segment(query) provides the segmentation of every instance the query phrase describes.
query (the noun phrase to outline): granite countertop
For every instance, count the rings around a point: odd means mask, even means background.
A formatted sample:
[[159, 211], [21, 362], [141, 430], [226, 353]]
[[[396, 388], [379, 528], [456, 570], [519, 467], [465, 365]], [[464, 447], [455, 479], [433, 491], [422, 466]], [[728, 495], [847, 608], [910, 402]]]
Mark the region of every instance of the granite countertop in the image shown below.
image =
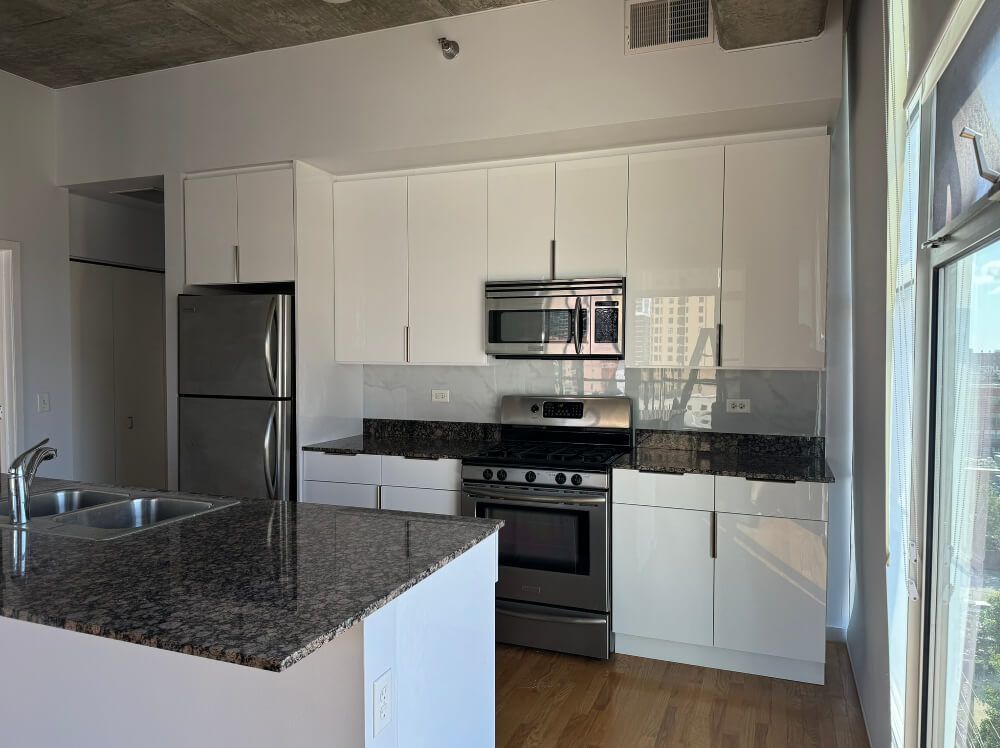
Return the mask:
[[[0, 528], [1, 553], [0, 612], [3, 616], [277, 672], [288, 668], [497, 531], [503, 522], [467, 518], [356, 509], [249, 499], [229, 507], [114, 540], [92, 541], [27, 531], [27, 570], [19, 576], [12, 563], [12, 543], [18, 531]], [[84, 484], [37, 479], [32, 493]], [[107, 490], [146, 496], [192, 496], [178, 493], [107, 487]]]
[[304, 446], [303, 451], [345, 455], [366, 454], [390, 456], [400, 456], [415, 459], [461, 459], [478, 451], [488, 442], [476, 438], [470, 439], [438, 439], [417, 437], [385, 435], [381, 436], [358, 435]]

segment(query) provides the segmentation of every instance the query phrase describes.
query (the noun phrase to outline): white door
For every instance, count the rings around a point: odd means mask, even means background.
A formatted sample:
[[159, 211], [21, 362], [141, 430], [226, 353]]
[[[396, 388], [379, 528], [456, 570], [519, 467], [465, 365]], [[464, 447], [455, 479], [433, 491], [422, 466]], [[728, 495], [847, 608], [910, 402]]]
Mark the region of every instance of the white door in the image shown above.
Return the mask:
[[485, 364], [485, 330], [484, 285], [487, 273], [487, 179], [485, 169], [415, 176], [408, 179], [409, 293], [409, 362], [425, 364]]
[[303, 480], [303, 495], [299, 501], [305, 502], [357, 508], [377, 509], [378, 485], [326, 482]]
[[822, 369], [825, 364], [825, 335], [829, 158], [829, 137], [813, 137], [726, 146], [724, 239], [722, 283], [722, 365], [747, 369]]
[[490, 169], [488, 173], [488, 279], [492, 281], [509, 280], [547, 279], [552, 277], [552, 242], [554, 238], [555, 194], [555, 164], [545, 163]]
[[827, 553], [826, 522], [717, 513], [717, 556], [715, 568], [715, 647], [816, 662], [825, 662]]
[[405, 177], [339, 182], [334, 184], [335, 322], [335, 355], [337, 361], [348, 363], [404, 363], [406, 359], [406, 330], [408, 323], [407, 181]]
[[113, 269], [114, 315], [115, 463], [115, 481], [118, 485], [166, 488], [166, 428], [164, 278], [162, 274], [123, 269]]
[[628, 177], [628, 157], [624, 155], [557, 162], [556, 170], [555, 263], [557, 278], [622, 277], [626, 270], [626, 248]]
[[425, 513], [452, 515], [456, 516], [460, 515], [460, 492], [448, 490], [420, 488], [409, 488], [390, 486], [381, 486], [381, 509], [386, 510], [392, 510]]
[[70, 261], [71, 291], [71, 357], [73, 369], [73, 475], [78, 480], [114, 484], [116, 480], [115, 442], [116, 438], [114, 316], [114, 268]]
[[236, 282], [237, 210], [237, 179], [235, 175], [189, 178], [184, 181], [185, 203], [185, 236], [186, 282], [191, 285], [206, 284], [227, 284]]
[[240, 283], [291, 282], [295, 277], [293, 172], [290, 167], [281, 169], [245, 172], [237, 175], [238, 217], [237, 241], [239, 246], [239, 279]]
[[714, 367], [716, 363], [722, 257], [724, 168], [723, 146], [665, 151], [631, 155], [629, 170], [628, 217], [626, 360], [628, 366]]
[[613, 508], [612, 574], [614, 633], [706, 646], [713, 645], [713, 583], [714, 561], [711, 555], [711, 512], [616, 504]]

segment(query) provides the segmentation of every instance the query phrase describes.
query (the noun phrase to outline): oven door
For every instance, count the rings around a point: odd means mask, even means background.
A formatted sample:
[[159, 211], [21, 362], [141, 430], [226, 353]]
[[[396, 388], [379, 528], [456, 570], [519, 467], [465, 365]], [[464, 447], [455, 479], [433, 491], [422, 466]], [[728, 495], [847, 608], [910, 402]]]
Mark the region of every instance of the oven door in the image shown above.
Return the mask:
[[540, 296], [536, 297], [501, 298], [487, 298], [487, 354], [499, 356], [574, 356], [589, 355], [590, 349], [585, 343], [585, 331], [580, 323], [586, 316], [583, 310], [586, 304], [586, 297], [574, 296]]
[[499, 580], [497, 586], [497, 598], [604, 612], [609, 611], [608, 568], [608, 506], [606, 493], [551, 489], [543, 490], [486, 484], [464, 484], [461, 510], [464, 515], [503, 520], [504, 524], [499, 533]]

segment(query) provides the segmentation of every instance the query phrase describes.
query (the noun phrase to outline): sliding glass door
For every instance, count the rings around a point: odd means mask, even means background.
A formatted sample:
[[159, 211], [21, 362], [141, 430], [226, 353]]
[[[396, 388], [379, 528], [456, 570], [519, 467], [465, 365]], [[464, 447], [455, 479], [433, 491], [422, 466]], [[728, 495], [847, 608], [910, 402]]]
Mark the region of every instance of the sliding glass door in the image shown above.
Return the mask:
[[935, 272], [935, 433], [933, 458], [935, 534], [932, 555], [933, 594], [930, 632], [930, 746], [1000, 748], [1000, 239], [986, 239], [970, 252], [942, 262]]

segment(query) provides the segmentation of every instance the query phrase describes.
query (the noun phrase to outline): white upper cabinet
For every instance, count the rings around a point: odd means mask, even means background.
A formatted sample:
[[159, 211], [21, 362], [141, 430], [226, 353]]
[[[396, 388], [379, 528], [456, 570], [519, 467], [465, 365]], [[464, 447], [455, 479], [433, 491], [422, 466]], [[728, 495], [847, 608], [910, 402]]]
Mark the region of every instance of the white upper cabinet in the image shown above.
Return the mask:
[[190, 177], [184, 181], [186, 282], [190, 285], [279, 282], [289, 282], [295, 279], [294, 210], [293, 170], [289, 166], [273, 169], [255, 170], [211, 177]]
[[826, 585], [827, 579], [826, 522], [717, 513], [717, 556], [715, 568], [715, 647], [814, 662], [825, 662]]
[[626, 271], [627, 206], [629, 183], [629, 163], [627, 155], [561, 161], [556, 164], [555, 261], [556, 278], [622, 277]]
[[235, 174], [223, 176], [191, 178], [184, 181], [185, 210], [186, 281], [189, 285], [236, 283], [237, 211], [237, 183]]
[[335, 182], [334, 190], [335, 311], [335, 354], [337, 362], [358, 363], [404, 363], [406, 359], [406, 330], [408, 319], [407, 181], [404, 176], [380, 179]]
[[554, 236], [555, 196], [555, 164], [545, 163], [490, 169], [488, 173], [488, 279], [492, 281], [511, 280], [546, 279], [551, 277], [551, 247]]
[[423, 364], [485, 364], [484, 285], [487, 273], [487, 170], [469, 170], [408, 177], [409, 294], [409, 362]]
[[716, 365], [722, 255], [725, 148], [719, 146], [633, 154], [629, 165], [627, 274], [626, 366], [711, 367]]
[[727, 367], [750, 369], [822, 369], [825, 365], [825, 335], [829, 163], [829, 139], [827, 135], [726, 146], [725, 163], [725, 206], [722, 278], [722, 364]]
[[253, 171], [238, 174], [236, 178], [238, 203], [237, 237], [239, 248], [239, 283], [290, 282], [295, 280], [294, 199], [293, 176], [291, 167], [271, 170]]

